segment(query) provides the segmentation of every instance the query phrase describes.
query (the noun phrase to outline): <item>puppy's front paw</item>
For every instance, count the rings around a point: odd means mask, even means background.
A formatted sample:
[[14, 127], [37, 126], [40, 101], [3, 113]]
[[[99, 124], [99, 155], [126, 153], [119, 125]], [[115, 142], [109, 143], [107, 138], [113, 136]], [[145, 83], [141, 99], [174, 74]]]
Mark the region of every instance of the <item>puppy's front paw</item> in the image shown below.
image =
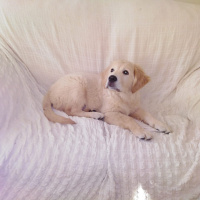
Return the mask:
[[144, 130], [139, 134], [136, 134], [137, 137], [142, 140], [151, 140], [153, 138], [152, 134]]
[[158, 132], [162, 132], [163, 133], [168, 134], [172, 132], [168, 125], [165, 124], [161, 122], [157, 122], [154, 127]]
[[91, 115], [92, 113], [92, 118], [102, 120], [104, 118], [104, 114], [97, 112], [92, 112]]

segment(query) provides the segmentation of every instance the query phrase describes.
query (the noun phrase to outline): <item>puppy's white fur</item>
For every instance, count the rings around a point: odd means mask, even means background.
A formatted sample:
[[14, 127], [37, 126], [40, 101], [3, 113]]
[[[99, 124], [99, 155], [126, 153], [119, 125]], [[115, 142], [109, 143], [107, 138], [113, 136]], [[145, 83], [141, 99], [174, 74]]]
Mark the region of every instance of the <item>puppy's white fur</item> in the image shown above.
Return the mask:
[[[58, 122], [64, 124], [75, 124], [75, 122], [68, 118], [65, 118], [54, 113], [51, 107], [63, 111], [69, 115], [74, 116], [87, 117], [96, 119], [100, 119], [104, 118], [104, 121], [110, 124], [116, 125], [129, 130], [138, 137], [144, 139], [151, 139], [152, 137], [151, 133], [147, 132], [136, 123], [134, 119], [135, 118], [140, 120], [161, 132], [167, 133], [171, 132], [166, 125], [152, 117], [149, 113], [143, 110], [140, 105], [140, 98], [138, 90], [149, 82], [149, 78], [140, 67], [126, 61], [114, 61], [100, 74], [70, 74], [63, 77], [53, 84], [48, 92], [45, 96], [43, 102], [43, 108], [45, 116], [52, 122]], [[111, 81], [111, 76], [118, 80]], [[91, 110], [95, 110], [97, 112], [88, 112]]]

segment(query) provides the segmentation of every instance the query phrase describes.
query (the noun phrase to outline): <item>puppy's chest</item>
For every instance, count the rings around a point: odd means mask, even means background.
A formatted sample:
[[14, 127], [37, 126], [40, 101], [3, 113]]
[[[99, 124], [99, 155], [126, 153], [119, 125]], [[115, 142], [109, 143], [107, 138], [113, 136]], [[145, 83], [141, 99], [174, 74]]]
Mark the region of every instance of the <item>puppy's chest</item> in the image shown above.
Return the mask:
[[136, 110], [139, 106], [139, 95], [131, 94], [123, 94], [116, 92], [109, 92], [105, 95], [104, 96], [102, 110], [102, 112], [120, 112], [124, 114], [129, 115]]

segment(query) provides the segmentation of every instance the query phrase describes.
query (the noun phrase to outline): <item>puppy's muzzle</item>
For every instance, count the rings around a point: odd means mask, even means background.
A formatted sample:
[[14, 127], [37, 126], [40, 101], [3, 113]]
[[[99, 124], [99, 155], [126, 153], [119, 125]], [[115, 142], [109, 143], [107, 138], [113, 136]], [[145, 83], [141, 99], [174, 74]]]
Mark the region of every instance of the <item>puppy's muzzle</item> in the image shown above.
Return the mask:
[[116, 83], [118, 79], [117, 78], [116, 76], [112, 75], [108, 77], [107, 89], [108, 88], [118, 91], [119, 92], [120, 92], [119, 88], [118, 88]]
[[108, 80], [109, 78], [109, 82], [113, 83], [117, 81], [117, 77], [113, 75], [109, 76]]

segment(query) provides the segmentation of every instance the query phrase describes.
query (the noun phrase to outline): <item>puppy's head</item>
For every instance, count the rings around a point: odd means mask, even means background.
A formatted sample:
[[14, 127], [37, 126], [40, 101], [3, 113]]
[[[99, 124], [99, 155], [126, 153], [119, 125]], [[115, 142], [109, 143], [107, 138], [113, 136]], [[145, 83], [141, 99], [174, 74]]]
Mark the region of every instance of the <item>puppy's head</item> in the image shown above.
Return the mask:
[[111, 63], [109, 67], [105, 69], [102, 73], [102, 83], [104, 88], [115, 90], [119, 92], [130, 92], [134, 93], [148, 83], [150, 79], [139, 66], [137, 66], [127, 61], [115, 61]]

